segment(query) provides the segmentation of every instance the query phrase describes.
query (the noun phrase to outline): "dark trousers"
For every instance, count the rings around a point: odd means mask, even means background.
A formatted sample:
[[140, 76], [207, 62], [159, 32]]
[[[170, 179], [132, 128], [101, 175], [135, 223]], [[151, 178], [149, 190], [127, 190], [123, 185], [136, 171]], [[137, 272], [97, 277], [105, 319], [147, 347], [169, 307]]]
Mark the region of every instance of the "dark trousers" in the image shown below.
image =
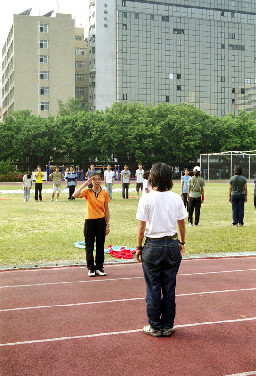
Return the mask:
[[254, 206], [256, 210], [256, 190], [254, 193]]
[[122, 186], [122, 197], [128, 199], [128, 195], [129, 183], [123, 183]]
[[38, 194], [39, 196], [39, 200], [42, 201], [42, 183], [35, 183], [35, 200], [38, 201]]
[[75, 199], [73, 198], [72, 197], [72, 196], [75, 191], [75, 185], [72, 185], [68, 187], [69, 189], [69, 195], [68, 199]]
[[182, 198], [185, 208], [187, 207], [187, 211], [188, 209], [188, 203], [187, 198], [188, 194], [186, 193], [182, 193]]
[[[84, 230], [85, 242], [86, 256], [87, 268], [92, 271], [99, 270], [103, 269], [104, 257], [104, 246], [105, 240], [106, 222], [105, 218], [101, 218], [97, 219], [85, 219]], [[94, 265], [94, 255], [93, 257], [94, 246], [95, 238], [96, 240], [96, 262]]]
[[169, 328], [173, 328], [176, 309], [175, 298], [176, 276], [182, 259], [179, 247], [178, 239], [149, 239], [147, 238], [142, 251], [142, 263], [147, 290], [146, 298], [148, 321], [152, 328], [156, 329]]
[[233, 195], [231, 196], [232, 210], [233, 224], [235, 225], [239, 223], [242, 225], [243, 225], [244, 213], [244, 207], [245, 195], [243, 194], [239, 195]]
[[192, 225], [193, 223], [193, 214], [195, 208], [195, 225], [198, 225], [200, 216], [201, 201], [201, 197], [195, 198], [190, 197], [189, 200], [188, 210], [189, 212], [189, 221]]

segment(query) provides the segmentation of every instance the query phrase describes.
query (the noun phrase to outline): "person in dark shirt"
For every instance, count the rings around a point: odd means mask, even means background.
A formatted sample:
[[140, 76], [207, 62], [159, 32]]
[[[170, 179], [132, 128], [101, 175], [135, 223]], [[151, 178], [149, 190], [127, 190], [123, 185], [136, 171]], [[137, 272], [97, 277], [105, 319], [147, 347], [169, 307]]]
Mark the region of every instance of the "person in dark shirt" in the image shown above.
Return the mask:
[[229, 200], [232, 204], [232, 214], [233, 220], [232, 225], [235, 226], [239, 226], [237, 225], [243, 226], [244, 224], [244, 203], [247, 202], [247, 182], [246, 178], [242, 175], [242, 170], [240, 167], [236, 167], [234, 171], [235, 175], [231, 177], [231, 178], [229, 182]]

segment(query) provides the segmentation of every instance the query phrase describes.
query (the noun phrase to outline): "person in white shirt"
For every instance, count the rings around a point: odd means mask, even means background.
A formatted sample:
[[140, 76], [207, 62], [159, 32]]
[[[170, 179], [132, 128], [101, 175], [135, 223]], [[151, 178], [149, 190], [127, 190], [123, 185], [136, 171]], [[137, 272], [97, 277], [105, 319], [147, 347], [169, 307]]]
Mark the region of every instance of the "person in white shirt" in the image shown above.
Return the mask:
[[30, 190], [32, 187], [32, 175], [29, 173], [23, 176], [23, 183], [24, 197], [24, 202], [29, 202], [30, 194]]
[[131, 174], [129, 170], [128, 169], [128, 165], [126, 164], [125, 163], [124, 168], [121, 172], [121, 177], [122, 191], [122, 195], [123, 199], [128, 199], [129, 186], [130, 182], [130, 178]]
[[111, 201], [112, 197], [112, 186], [114, 182], [114, 173], [111, 169], [111, 165], [109, 164], [108, 164], [107, 169], [104, 173], [104, 182], [106, 186], [106, 189], [109, 195]]
[[[171, 167], [164, 163], [157, 163], [151, 168], [149, 181], [152, 188], [151, 192], [142, 196], [139, 203], [136, 217], [139, 221], [137, 235], [136, 260], [142, 263], [147, 290], [146, 300], [148, 320], [149, 325], [143, 328], [144, 333], [157, 337], [162, 336], [167, 337], [174, 333], [175, 303], [175, 294], [176, 278], [182, 257], [185, 253], [185, 224], [184, 220], [187, 216], [187, 212], [185, 208], [181, 196], [170, 191], [173, 185], [172, 180], [172, 171]], [[144, 246], [142, 248], [142, 242], [145, 235], [146, 239]], [[178, 225], [180, 236], [178, 241], [177, 226]]]
[[151, 187], [149, 181], [150, 171], [146, 171], [145, 173], [144, 171], [143, 177], [144, 181], [143, 179], [143, 186], [142, 195], [146, 194], [144, 193], [149, 193], [151, 191]]
[[144, 181], [143, 177], [144, 171], [142, 167], [142, 164], [138, 164], [138, 169], [137, 169], [135, 174], [136, 178], [136, 187], [137, 195], [137, 199], [139, 199], [139, 191], [141, 190], [142, 193], [143, 189], [143, 181]]

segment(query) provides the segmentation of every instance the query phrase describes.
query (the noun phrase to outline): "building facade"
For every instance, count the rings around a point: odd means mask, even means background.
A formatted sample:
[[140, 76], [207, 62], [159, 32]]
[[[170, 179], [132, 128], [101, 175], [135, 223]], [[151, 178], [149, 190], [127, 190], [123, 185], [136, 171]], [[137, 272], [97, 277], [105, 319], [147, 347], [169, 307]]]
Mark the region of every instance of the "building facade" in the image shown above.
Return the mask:
[[[51, 17], [51, 13], [41, 16], [30, 16], [30, 11], [25, 14], [13, 15], [13, 24], [9, 33], [5, 44], [2, 50], [2, 97], [3, 119], [13, 111], [22, 110], [31, 110], [32, 114], [44, 117], [57, 115], [58, 111], [58, 99], [65, 103], [70, 97], [74, 98], [76, 92], [76, 75], [78, 71], [82, 75], [83, 79], [77, 86], [81, 87], [80, 83], [83, 82], [84, 94], [88, 91], [86, 64], [85, 60], [87, 56], [87, 42], [84, 40], [76, 40], [83, 37], [82, 29], [76, 29], [71, 15], [60, 14], [56, 14], [56, 17]], [[79, 57], [81, 61], [81, 68], [77, 68], [77, 58], [76, 51], [79, 46], [81, 54]]]
[[190, 103], [212, 115], [222, 116], [228, 113], [236, 114], [243, 109], [250, 110], [256, 108], [256, 0], [174, 0], [89, 0], [90, 25], [88, 40], [89, 59], [89, 102], [92, 109], [103, 109], [114, 102], [133, 101], [156, 105], [161, 102], [167, 102], [171, 104]]

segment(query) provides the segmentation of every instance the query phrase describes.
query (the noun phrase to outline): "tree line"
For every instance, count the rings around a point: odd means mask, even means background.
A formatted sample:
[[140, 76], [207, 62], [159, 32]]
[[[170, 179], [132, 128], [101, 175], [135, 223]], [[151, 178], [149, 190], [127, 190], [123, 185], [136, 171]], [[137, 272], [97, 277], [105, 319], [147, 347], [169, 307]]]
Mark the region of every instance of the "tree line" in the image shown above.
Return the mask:
[[22, 169], [34, 169], [38, 163], [44, 166], [50, 161], [57, 164], [74, 164], [86, 169], [91, 162], [119, 164], [127, 163], [132, 171], [139, 161], [145, 166], [150, 167], [152, 163], [163, 161], [173, 166], [178, 166], [182, 168], [196, 161], [201, 153], [207, 153], [231, 150], [251, 150], [256, 149], [256, 111], [250, 112], [242, 111], [236, 116], [229, 114], [222, 118], [209, 115], [189, 104], [171, 105], [163, 102], [156, 106], [137, 103], [114, 103], [110, 108], [100, 111], [91, 112], [78, 106], [60, 106], [59, 116], [44, 118], [32, 115], [30, 111], [18, 111], [11, 114], [0, 127], [0, 162], [10, 159]]

